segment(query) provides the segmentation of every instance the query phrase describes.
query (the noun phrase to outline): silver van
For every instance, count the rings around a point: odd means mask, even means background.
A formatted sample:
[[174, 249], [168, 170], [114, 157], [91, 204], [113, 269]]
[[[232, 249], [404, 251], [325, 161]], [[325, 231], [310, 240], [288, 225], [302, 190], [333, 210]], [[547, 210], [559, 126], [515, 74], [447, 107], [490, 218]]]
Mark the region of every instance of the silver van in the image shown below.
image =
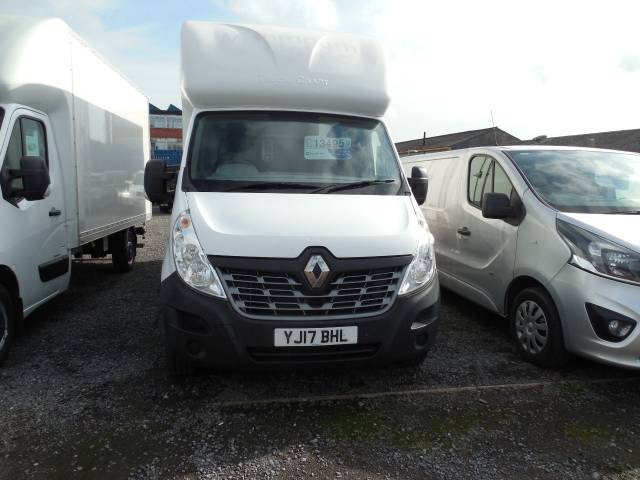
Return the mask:
[[640, 155], [622, 151], [564, 147], [517, 146], [477, 148], [405, 157], [402, 166], [409, 177], [417, 168], [429, 181], [428, 197], [421, 207], [436, 240], [435, 249], [439, 277], [442, 285], [475, 303], [508, 318], [517, 348], [525, 359], [540, 366], [558, 367], [567, 360], [569, 352], [610, 364], [640, 369], [640, 179]]

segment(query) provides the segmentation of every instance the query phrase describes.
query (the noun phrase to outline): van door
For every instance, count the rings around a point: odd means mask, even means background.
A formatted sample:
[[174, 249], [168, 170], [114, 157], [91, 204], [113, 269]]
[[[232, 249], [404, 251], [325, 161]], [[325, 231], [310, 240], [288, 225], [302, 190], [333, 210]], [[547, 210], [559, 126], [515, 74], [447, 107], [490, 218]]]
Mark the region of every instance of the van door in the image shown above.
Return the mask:
[[[2, 190], [0, 213], [6, 237], [3, 242], [6, 256], [12, 263], [11, 267], [16, 273], [26, 314], [49, 297], [66, 288], [69, 279], [70, 261], [66, 246], [66, 237], [62, 177], [49, 122], [47, 116], [23, 108], [13, 111], [1, 151], [0, 183]], [[20, 170], [21, 158], [26, 156], [43, 158], [49, 167], [50, 185], [44, 199], [29, 201], [21, 197], [22, 179], [14, 177], [14, 170]]]
[[429, 181], [427, 198], [421, 208], [430, 229], [435, 239], [435, 250], [438, 271], [451, 274], [451, 259], [459, 254], [455, 230], [460, 191], [458, 182], [460, 165], [460, 157], [453, 156], [451, 157], [436, 159], [421, 163], [427, 167], [427, 173]]
[[503, 314], [506, 289], [513, 277], [515, 262], [518, 227], [503, 220], [487, 219], [482, 216], [482, 199], [485, 193], [493, 192], [507, 194], [513, 202], [518, 201], [517, 194], [508, 176], [498, 161], [488, 155], [473, 155], [468, 162], [466, 180], [466, 197], [459, 212], [456, 234], [459, 255], [451, 259], [454, 276], [465, 284], [466, 291], [462, 293], [473, 301]]

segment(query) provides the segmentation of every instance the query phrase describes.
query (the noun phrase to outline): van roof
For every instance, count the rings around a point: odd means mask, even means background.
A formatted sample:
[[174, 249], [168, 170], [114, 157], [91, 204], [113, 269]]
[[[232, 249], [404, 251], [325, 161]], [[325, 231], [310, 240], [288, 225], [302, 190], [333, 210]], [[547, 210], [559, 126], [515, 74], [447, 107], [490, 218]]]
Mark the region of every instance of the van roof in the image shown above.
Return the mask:
[[519, 145], [517, 146], [511, 146], [489, 147], [505, 151], [525, 151], [536, 150], [549, 151], [560, 150], [573, 151], [577, 150], [584, 151], [606, 151], [613, 152], [632, 153], [636, 153], [634, 152], [624, 151], [618, 150], [587, 147], [565, 146], [537, 145]]
[[515, 146], [497, 146], [473, 147], [464, 149], [450, 150], [433, 153], [412, 155], [401, 157], [402, 162], [409, 162], [421, 159], [429, 159], [448, 158], [478, 151], [494, 151], [498, 152], [521, 151], [529, 151], [533, 150], [546, 151], [577, 151], [612, 152], [639, 155], [638, 153], [634, 152], [616, 150], [585, 147], [561, 146], [523, 145]]
[[255, 109], [296, 110], [344, 114], [369, 117], [383, 117], [389, 102], [386, 77], [385, 57], [381, 44], [374, 39], [348, 34], [265, 26], [237, 25], [195, 21], [183, 23], [182, 34], [181, 85], [184, 111], [188, 117], [193, 109]]

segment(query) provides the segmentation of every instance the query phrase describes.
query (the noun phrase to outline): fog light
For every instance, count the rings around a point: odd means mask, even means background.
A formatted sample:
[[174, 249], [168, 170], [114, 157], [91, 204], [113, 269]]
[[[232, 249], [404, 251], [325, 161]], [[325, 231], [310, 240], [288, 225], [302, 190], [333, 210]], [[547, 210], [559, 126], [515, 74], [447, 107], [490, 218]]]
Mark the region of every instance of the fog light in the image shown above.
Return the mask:
[[633, 326], [628, 323], [623, 323], [617, 320], [611, 320], [608, 325], [609, 332], [616, 337], [621, 338], [625, 338], [630, 332]]
[[627, 338], [634, 329], [636, 325], [636, 321], [617, 312], [590, 303], [586, 303], [586, 309], [595, 333], [602, 339], [613, 342], [619, 342]]

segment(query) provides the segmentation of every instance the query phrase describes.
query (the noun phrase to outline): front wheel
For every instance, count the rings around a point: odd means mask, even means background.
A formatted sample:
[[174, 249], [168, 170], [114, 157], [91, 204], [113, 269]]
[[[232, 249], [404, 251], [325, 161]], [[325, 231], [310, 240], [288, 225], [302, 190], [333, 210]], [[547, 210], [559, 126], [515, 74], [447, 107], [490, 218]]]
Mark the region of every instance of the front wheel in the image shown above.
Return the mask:
[[13, 302], [9, 293], [4, 286], [0, 285], [0, 364], [5, 359], [7, 355], [15, 334], [16, 320], [15, 310]]
[[168, 347], [166, 349], [166, 359], [168, 371], [173, 377], [180, 378], [190, 377], [195, 371], [195, 365], [183, 354], [175, 351]]
[[117, 272], [124, 273], [128, 272], [132, 269], [135, 262], [137, 247], [137, 238], [134, 229], [129, 229], [115, 234], [111, 237], [111, 245], [112, 261], [114, 268]]
[[528, 361], [539, 366], [549, 368], [559, 368], [568, 362], [568, 354], [565, 348], [560, 318], [554, 303], [548, 293], [543, 288], [527, 288], [518, 294], [515, 298], [512, 305], [510, 315], [511, 332], [517, 348], [522, 357]]
[[164, 318], [160, 318], [160, 331], [164, 345], [167, 370], [170, 375], [176, 378], [184, 378], [192, 375], [195, 371], [195, 366], [193, 363], [184, 353], [177, 350], [169, 339], [167, 330]]

